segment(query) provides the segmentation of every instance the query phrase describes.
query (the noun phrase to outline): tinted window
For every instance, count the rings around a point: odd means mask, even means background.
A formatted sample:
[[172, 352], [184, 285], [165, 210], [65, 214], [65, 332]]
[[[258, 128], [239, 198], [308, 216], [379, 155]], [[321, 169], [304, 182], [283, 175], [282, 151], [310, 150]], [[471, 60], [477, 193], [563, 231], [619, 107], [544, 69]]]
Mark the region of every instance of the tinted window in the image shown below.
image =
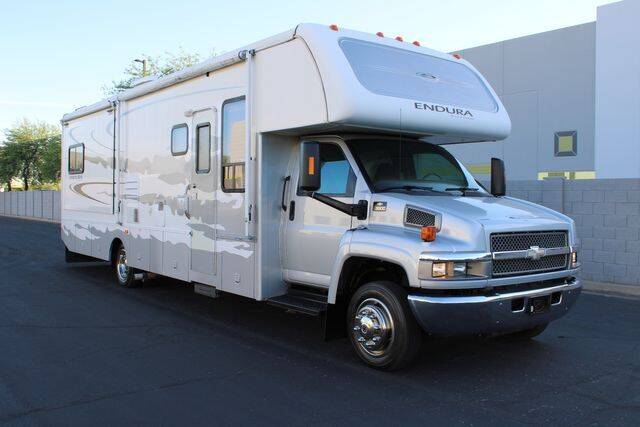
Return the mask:
[[357, 78], [365, 88], [376, 94], [470, 108], [490, 112], [497, 111], [497, 104], [484, 83], [469, 67], [455, 61], [443, 59], [403, 49], [353, 39], [343, 38], [339, 43]]
[[210, 171], [210, 149], [211, 145], [210, 136], [210, 124], [198, 124], [196, 131], [196, 173], [206, 173]]
[[188, 128], [186, 124], [181, 124], [173, 127], [171, 133], [171, 151], [173, 155], [182, 155], [186, 153], [188, 148]]
[[68, 170], [70, 174], [80, 174], [84, 172], [84, 144], [78, 144], [69, 147], [68, 154]]
[[222, 157], [221, 161], [222, 165], [222, 186], [223, 190], [232, 191], [244, 191], [245, 132], [245, 100], [243, 98], [238, 100], [228, 101], [224, 103], [222, 111]]
[[442, 148], [428, 143], [416, 140], [388, 138], [390, 139], [356, 139], [349, 141], [349, 147], [359, 163], [363, 172], [372, 186], [374, 191], [385, 191], [412, 187], [429, 188], [441, 192], [453, 187], [467, 187], [469, 184], [462, 169], [453, 156]]
[[[348, 197], [353, 196], [356, 178], [352, 169], [342, 150], [339, 146], [332, 144], [320, 144], [321, 187], [317, 192], [321, 194], [336, 196], [343, 196]], [[299, 194], [305, 194], [300, 189]]]

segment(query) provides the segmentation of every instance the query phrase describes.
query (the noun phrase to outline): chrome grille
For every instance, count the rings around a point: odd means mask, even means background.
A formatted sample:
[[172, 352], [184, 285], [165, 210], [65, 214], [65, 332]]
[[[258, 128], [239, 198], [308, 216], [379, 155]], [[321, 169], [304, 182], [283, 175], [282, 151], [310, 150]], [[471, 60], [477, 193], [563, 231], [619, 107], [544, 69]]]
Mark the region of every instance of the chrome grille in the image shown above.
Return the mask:
[[405, 215], [405, 224], [408, 225], [421, 227], [424, 226], [436, 226], [436, 217], [431, 213], [416, 209], [412, 208], [407, 208]]
[[[553, 248], [562, 248], [568, 246], [568, 236], [566, 231], [539, 232], [496, 233], [491, 235], [491, 252], [525, 251], [533, 247], [537, 247], [546, 249]], [[493, 259], [493, 276], [522, 275], [561, 270], [566, 268], [569, 260], [569, 254], [548, 255], [538, 259], [523, 258], [507, 259]]]

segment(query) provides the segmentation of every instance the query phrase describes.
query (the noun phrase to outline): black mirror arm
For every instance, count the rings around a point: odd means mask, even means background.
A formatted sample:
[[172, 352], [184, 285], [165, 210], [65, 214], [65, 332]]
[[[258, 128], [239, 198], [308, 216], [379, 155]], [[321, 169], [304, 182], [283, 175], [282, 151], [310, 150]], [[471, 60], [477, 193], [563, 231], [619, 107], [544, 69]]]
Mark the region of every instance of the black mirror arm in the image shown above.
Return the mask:
[[356, 204], [352, 204], [344, 203], [325, 195], [314, 192], [309, 194], [311, 198], [316, 200], [342, 212], [348, 215], [356, 217], [360, 220], [364, 220], [367, 218], [368, 208], [368, 204], [366, 200], [361, 200]]

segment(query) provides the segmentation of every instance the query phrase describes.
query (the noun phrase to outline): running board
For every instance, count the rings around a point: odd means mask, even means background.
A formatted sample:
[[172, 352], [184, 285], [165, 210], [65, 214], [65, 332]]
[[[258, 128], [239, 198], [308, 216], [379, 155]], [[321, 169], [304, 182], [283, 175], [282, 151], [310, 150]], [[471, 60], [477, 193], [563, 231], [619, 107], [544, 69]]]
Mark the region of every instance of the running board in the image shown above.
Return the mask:
[[313, 316], [322, 316], [327, 310], [327, 299], [326, 295], [310, 291], [294, 289], [290, 289], [289, 293], [267, 299], [266, 302], [271, 305], [285, 309]]

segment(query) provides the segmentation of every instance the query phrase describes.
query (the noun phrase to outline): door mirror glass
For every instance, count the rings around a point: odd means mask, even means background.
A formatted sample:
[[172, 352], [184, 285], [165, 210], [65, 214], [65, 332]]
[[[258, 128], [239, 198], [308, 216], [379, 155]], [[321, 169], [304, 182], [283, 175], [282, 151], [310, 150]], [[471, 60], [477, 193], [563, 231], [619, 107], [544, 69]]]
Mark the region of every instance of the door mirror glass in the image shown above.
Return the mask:
[[300, 150], [299, 181], [299, 188], [304, 191], [315, 192], [320, 188], [321, 182], [320, 148], [319, 143], [314, 141], [302, 141]]
[[496, 158], [491, 158], [491, 194], [495, 196], [504, 196], [506, 193], [506, 187], [505, 170], [504, 161], [500, 159]]

